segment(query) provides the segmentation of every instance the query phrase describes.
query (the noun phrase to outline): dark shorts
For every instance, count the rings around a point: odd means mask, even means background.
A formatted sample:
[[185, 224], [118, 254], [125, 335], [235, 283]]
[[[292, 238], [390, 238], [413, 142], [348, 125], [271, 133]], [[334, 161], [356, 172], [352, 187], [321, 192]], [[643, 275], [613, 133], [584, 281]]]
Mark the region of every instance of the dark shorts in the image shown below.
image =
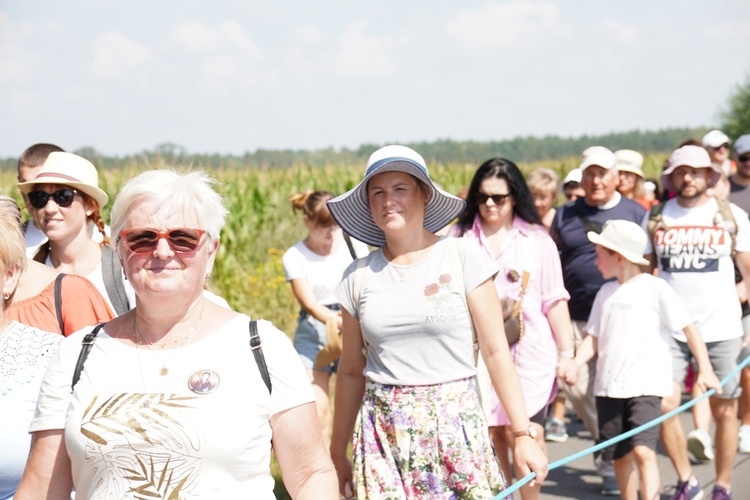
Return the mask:
[[543, 427], [544, 427], [546, 420], [548, 410], [548, 406], [546, 404], [538, 413], [530, 417], [530, 422], [535, 423]]
[[[661, 397], [655, 396], [642, 396], [624, 399], [611, 398], [596, 396], [599, 432], [599, 442], [603, 442], [622, 434], [660, 417], [661, 413]], [[621, 458], [628, 454], [636, 445], [643, 445], [655, 451], [657, 445], [659, 430], [659, 426], [655, 425], [626, 439], [605, 448], [601, 452], [601, 456], [608, 461]]]

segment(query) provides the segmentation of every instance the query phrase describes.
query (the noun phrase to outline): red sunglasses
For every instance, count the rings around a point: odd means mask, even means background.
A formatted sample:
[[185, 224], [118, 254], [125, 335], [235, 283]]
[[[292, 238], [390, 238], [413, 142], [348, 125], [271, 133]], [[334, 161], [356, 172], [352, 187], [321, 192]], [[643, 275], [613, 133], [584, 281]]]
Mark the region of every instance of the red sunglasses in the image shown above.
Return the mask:
[[166, 239], [171, 249], [176, 253], [187, 253], [195, 251], [206, 231], [201, 229], [183, 228], [177, 228], [162, 232], [152, 229], [134, 228], [121, 231], [120, 235], [125, 245], [131, 252], [139, 254], [152, 253], [158, 245], [159, 239]]

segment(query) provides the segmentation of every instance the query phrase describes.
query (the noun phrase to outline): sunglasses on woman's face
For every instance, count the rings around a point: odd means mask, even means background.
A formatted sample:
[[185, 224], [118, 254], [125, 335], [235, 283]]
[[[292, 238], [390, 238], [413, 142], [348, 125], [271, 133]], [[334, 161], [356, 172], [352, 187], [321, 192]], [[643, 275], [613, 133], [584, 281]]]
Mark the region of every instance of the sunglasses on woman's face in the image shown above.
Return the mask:
[[511, 193], [503, 194], [488, 195], [480, 192], [481, 193], [477, 193], [476, 199], [478, 204], [485, 204], [491, 198], [495, 205], [502, 205], [509, 196], [511, 196]]
[[132, 252], [138, 254], [152, 253], [156, 248], [160, 239], [166, 239], [171, 249], [176, 253], [187, 253], [195, 251], [199, 245], [206, 230], [199, 229], [183, 228], [177, 228], [162, 232], [150, 229], [135, 228], [121, 231], [120, 235], [126, 247]]
[[60, 207], [66, 208], [72, 205], [77, 191], [74, 189], [67, 188], [58, 190], [52, 193], [48, 193], [44, 191], [31, 191], [27, 195], [32, 206], [37, 209], [41, 209], [46, 206], [50, 198]]

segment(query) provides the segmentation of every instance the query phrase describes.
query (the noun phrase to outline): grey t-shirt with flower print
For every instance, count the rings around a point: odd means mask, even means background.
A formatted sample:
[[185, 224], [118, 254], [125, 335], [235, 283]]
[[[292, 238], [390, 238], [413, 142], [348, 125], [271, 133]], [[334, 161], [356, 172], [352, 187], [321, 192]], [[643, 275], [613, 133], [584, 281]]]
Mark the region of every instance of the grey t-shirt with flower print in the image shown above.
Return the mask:
[[[352, 263], [345, 272], [343, 281], [336, 290], [336, 295], [344, 309], [359, 321], [367, 350], [367, 360], [364, 373], [367, 378], [378, 383], [390, 385], [424, 385], [442, 383], [475, 376], [472, 328], [463, 293], [469, 294], [478, 286], [498, 273], [497, 265], [476, 245], [462, 239], [455, 240], [460, 264], [463, 268], [463, 287], [459, 286], [451, 261], [448, 239], [442, 237], [423, 258], [414, 264], [403, 266], [390, 263], [380, 250], [372, 252], [366, 259], [360, 290], [355, 290], [355, 274], [357, 263]], [[359, 295], [359, 308], [355, 302]]]

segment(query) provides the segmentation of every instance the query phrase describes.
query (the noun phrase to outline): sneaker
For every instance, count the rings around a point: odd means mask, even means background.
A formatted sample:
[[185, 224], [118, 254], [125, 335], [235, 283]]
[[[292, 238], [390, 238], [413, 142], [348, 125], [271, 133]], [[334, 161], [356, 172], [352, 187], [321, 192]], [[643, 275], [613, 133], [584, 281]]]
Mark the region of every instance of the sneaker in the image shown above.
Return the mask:
[[555, 418], [550, 418], [545, 426], [545, 440], [548, 441], [563, 443], [569, 438], [565, 424], [559, 419]]
[[684, 482], [678, 482], [675, 493], [670, 500], [698, 500], [703, 498], [703, 492], [696, 477], [691, 477], [691, 479]]
[[750, 425], [741, 425], [739, 431], [739, 452], [745, 454], [750, 454]]
[[713, 489], [712, 496], [712, 500], [731, 500], [731, 492], [730, 490], [716, 484]]
[[688, 434], [687, 439], [687, 444], [688, 450], [697, 460], [706, 461], [710, 461], [714, 460], [714, 454], [711, 437], [708, 432], [702, 429], [695, 429]]
[[601, 492], [601, 496], [620, 496], [621, 493], [616, 481], [615, 477], [611, 476], [603, 476], [603, 482]]

